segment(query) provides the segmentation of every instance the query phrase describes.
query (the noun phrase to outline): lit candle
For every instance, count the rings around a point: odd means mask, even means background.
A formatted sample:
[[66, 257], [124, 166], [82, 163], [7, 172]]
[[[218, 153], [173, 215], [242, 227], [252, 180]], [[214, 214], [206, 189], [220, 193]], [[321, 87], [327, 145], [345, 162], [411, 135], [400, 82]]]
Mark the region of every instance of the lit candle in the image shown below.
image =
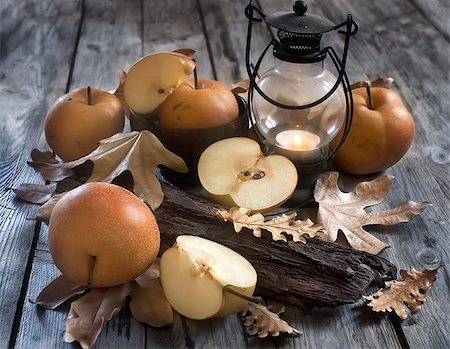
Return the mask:
[[321, 140], [319, 136], [311, 132], [302, 130], [286, 130], [278, 133], [276, 137], [276, 141], [283, 147], [290, 150], [301, 151], [309, 151], [317, 149], [319, 144]]

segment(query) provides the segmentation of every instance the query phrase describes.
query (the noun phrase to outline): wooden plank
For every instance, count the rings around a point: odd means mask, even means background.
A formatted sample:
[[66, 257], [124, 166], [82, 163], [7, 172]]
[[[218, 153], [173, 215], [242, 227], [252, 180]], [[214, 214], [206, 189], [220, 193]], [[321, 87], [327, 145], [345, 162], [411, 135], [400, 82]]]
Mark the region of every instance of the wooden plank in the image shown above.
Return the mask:
[[2, 1], [0, 15], [0, 105], [2, 125], [0, 132], [0, 211], [0, 271], [0, 347], [7, 347], [10, 338], [14, 344], [17, 328], [21, 319], [23, 303], [31, 265], [29, 261], [30, 250], [35, 246], [35, 221], [31, 220], [34, 215], [37, 206], [27, 204], [15, 198], [13, 193], [4, 189], [26, 182], [43, 182], [26, 163], [32, 148], [38, 146], [43, 146], [42, 127], [43, 119], [48, 106], [65, 91], [70, 59], [76, 36], [80, 1], [66, 1], [62, 3], [55, 3], [51, 1]]
[[207, 44], [202, 25], [202, 19], [200, 15], [196, 0], [174, 0], [170, 1], [161, 1], [143, 2], [143, 54], [162, 51], [171, 51], [183, 48], [190, 48], [197, 51], [195, 56], [199, 78], [214, 79], [214, 74], [209, 56]]
[[450, 3], [445, 0], [429, 0], [425, 1], [415, 0], [410, 0], [430, 23], [432, 25], [445, 37], [448, 42], [450, 35], [450, 20], [449, 22], [450, 14]]
[[[117, 71], [122, 68], [126, 69], [141, 56], [141, 35], [139, 23], [141, 16], [139, 0], [123, 1], [108, 1], [85, 1], [84, 6], [83, 23], [70, 84], [71, 89], [89, 85], [105, 89], [113, 89], [117, 83], [118, 78]], [[68, 307], [57, 311], [40, 311], [33, 303], [27, 303], [24, 308], [23, 320], [17, 339], [17, 347], [28, 347], [32, 340], [33, 346], [45, 348], [50, 347], [61, 348], [64, 344], [63, 335]], [[131, 318], [129, 311], [123, 311], [105, 325], [95, 346], [108, 348], [121, 347], [144, 347], [145, 340], [145, 327]], [[59, 272], [52, 262], [47, 245], [47, 227], [44, 226], [40, 234], [27, 294], [27, 298], [35, 299], [41, 290], [51, 281], [58, 276]]]
[[[227, 83], [231, 83], [243, 79], [248, 79], [248, 76], [245, 65], [245, 53], [248, 21], [244, 13], [247, 3], [244, 1], [237, 3], [228, 3], [200, 0], [201, 7], [204, 14], [205, 27], [210, 43], [212, 60], [217, 67], [217, 80]], [[251, 61], [255, 63], [262, 51], [271, 39], [271, 35], [266, 29], [265, 24], [254, 23], [252, 33], [251, 56]], [[263, 61], [261, 72], [265, 71], [273, 62], [272, 56], [269, 51], [267, 55], [267, 59]], [[255, 11], [254, 16], [260, 17]]]

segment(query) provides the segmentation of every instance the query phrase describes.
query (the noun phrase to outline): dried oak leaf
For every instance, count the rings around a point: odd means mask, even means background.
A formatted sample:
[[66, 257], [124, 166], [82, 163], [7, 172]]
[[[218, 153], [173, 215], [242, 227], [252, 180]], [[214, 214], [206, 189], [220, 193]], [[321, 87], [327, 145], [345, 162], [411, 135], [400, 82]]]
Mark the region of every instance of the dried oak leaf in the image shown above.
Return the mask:
[[86, 182], [111, 182], [125, 170], [129, 170], [133, 176], [133, 192], [140, 197], [154, 210], [159, 207], [163, 199], [163, 193], [159, 182], [155, 175], [156, 170], [158, 165], [164, 165], [176, 171], [186, 173], [188, 169], [183, 159], [166, 149], [155, 135], [149, 131], [145, 130], [140, 132], [134, 132], [123, 134], [117, 134], [101, 141], [99, 147], [89, 155], [74, 161], [63, 163], [54, 163], [54, 161], [47, 163], [41, 162], [37, 163], [33, 161], [30, 165], [36, 169], [39, 173], [49, 173], [53, 169], [65, 171], [65, 177], [70, 176], [73, 169], [89, 160], [93, 162], [94, 166], [92, 173]]
[[405, 305], [409, 307], [412, 311], [416, 311], [420, 309], [421, 305], [426, 299], [423, 293], [429, 290], [436, 279], [437, 270], [426, 269], [420, 272], [412, 267], [408, 270], [401, 269], [400, 274], [404, 281], [392, 281], [386, 282], [386, 287], [369, 296], [363, 297], [369, 301], [368, 305], [376, 312], [391, 312], [393, 309], [397, 315], [402, 319], [406, 319], [408, 315], [407, 314]]
[[279, 317], [280, 313], [284, 312], [284, 306], [276, 313], [270, 311], [271, 306], [266, 306], [249, 301], [247, 308], [240, 314], [245, 318], [244, 325], [250, 328], [248, 332], [250, 336], [258, 334], [258, 338], [265, 338], [269, 333], [273, 336], [277, 336], [281, 333], [285, 333], [293, 335], [298, 335], [302, 333], [291, 326], [284, 320]]
[[146, 272], [134, 280], [131, 284], [132, 289], [131, 294], [130, 308], [133, 316], [137, 321], [143, 322], [155, 327], [160, 327], [174, 323], [173, 322], [173, 310], [166, 298], [160, 283], [159, 274], [159, 260], [156, 260]]
[[37, 149], [32, 149], [31, 155], [32, 161], [27, 161], [28, 165], [34, 168], [36, 172], [40, 173], [45, 180], [52, 181], [59, 181], [71, 175], [72, 171], [71, 169], [55, 167], [48, 165], [57, 165], [61, 163], [55, 158], [54, 153], [47, 151], [41, 151]]
[[287, 241], [286, 237], [283, 233], [291, 235], [294, 242], [299, 242], [306, 243], [304, 236], [325, 238], [326, 234], [325, 229], [320, 225], [314, 224], [310, 219], [302, 220], [295, 220], [296, 213], [284, 214], [279, 215], [269, 220], [265, 220], [265, 217], [260, 213], [249, 215], [250, 210], [245, 208], [232, 208], [229, 210], [216, 210], [216, 216], [217, 216], [225, 221], [233, 222], [233, 225], [236, 232], [240, 232], [244, 227], [252, 230], [254, 236], [261, 237], [261, 230], [266, 230], [270, 232], [274, 241], [282, 240]]
[[50, 218], [52, 211], [56, 204], [66, 192], [56, 194], [52, 196], [50, 200], [49, 200], [38, 209], [36, 213], [35, 219], [43, 222], [47, 224], [49, 223]]
[[41, 291], [34, 303], [40, 307], [47, 310], [56, 308], [63, 303], [73, 297], [77, 295], [81, 294], [88, 289], [88, 287], [73, 282], [67, 279], [64, 275], [60, 275], [59, 277], [54, 280]]
[[66, 327], [64, 336], [64, 340], [69, 343], [74, 341], [78, 341], [83, 349], [91, 347], [96, 341], [104, 324], [117, 314], [125, 304], [126, 298], [130, 292], [130, 283], [107, 288], [91, 288], [90, 292], [71, 304], [68, 317], [66, 321]]
[[49, 185], [41, 184], [28, 183], [24, 183], [16, 187], [10, 189], [16, 194], [16, 196], [25, 201], [32, 203], [41, 204], [47, 202], [51, 197], [56, 188], [56, 184], [47, 184]]
[[368, 252], [373, 254], [377, 254], [389, 246], [364, 230], [363, 226], [376, 224], [387, 225], [394, 225], [403, 222], [408, 222], [423, 211], [427, 207], [432, 205], [426, 202], [418, 203], [411, 201], [403, 202], [393, 209], [382, 211], [365, 212], [365, 207], [381, 203], [389, 192], [394, 176], [381, 176], [371, 181], [361, 182], [349, 193], [340, 192], [337, 183], [339, 172], [329, 172], [320, 176], [316, 183], [314, 197], [319, 206], [317, 217], [318, 222], [327, 230], [329, 241], [336, 241], [339, 228], [343, 232], [351, 246], [355, 249]]

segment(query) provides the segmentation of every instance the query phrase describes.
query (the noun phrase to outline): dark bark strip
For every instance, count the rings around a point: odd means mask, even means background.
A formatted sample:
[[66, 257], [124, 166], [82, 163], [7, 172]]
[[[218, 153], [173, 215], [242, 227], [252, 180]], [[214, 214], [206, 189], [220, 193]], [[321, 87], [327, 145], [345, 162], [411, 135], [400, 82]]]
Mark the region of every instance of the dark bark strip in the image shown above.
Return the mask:
[[260, 238], [254, 237], [248, 229], [238, 234], [234, 232], [231, 223], [223, 222], [214, 216], [215, 210], [221, 207], [210, 202], [188, 194], [170, 186], [164, 186], [165, 199], [162, 205], [155, 212], [161, 232], [161, 253], [171, 246], [178, 235], [185, 234], [200, 236], [221, 243], [246, 257], [254, 266], [258, 274], [258, 282], [255, 294], [299, 306], [334, 306], [357, 301], [374, 278], [377, 272], [390, 278], [396, 277], [396, 267], [383, 258], [344, 247], [340, 245], [309, 238], [307, 244], [288, 242], [272, 241], [268, 235], [264, 235]]

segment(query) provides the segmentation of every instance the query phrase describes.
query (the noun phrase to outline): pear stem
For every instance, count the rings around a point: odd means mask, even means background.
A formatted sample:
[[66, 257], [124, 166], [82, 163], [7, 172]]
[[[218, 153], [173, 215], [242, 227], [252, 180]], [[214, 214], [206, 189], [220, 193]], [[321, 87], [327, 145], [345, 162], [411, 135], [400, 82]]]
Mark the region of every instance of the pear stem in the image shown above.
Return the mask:
[[88, 286], [91, 286], [92, 284], [93, 274], [96, 261], [96, 256], [90, 256], [89, 263], [88, 280]]
[[194, 85], [195, 89], [198, 89], [198, 81], [197, 66], [195, 66], [194, 71]]
[[92, 105], [91, 87], [89, 85], [87, 88], [87, 103], [88, 105]]
[[371, 93], [371, 86], [370, 82], [366, 81], [365, 80], [365, 85], [368, 96], [368, 104], [369, 109], [374, 110], [373, 103], [373, 101]]
[[225, 285], [227, 286], [224, 286], [223, 290], [236, 296], [242, 299], [256, 303], [260, 304], [264, 302], [263, 301], [261, 297], [254, 297], [248, 296], [235, 289], [234, 287], [230, 285]]

